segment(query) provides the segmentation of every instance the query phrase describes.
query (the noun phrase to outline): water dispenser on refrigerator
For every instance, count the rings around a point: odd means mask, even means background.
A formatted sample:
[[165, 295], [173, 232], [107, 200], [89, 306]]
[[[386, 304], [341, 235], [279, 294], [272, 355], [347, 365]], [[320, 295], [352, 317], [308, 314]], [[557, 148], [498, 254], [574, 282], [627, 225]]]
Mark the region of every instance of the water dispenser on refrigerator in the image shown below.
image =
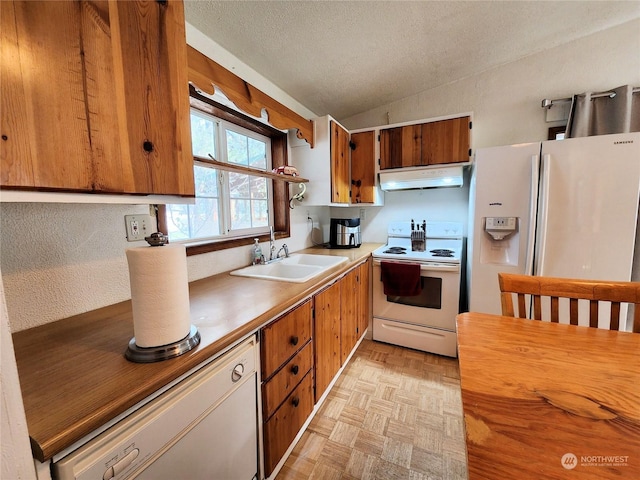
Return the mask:
[[487, 264], [517, 265], [519, 253], [519, 231], [518, 229], [519, 217], [487, 217], [483, 219], [484, 227], [484, 234], [481, 241], [480, 250], [480, 263]]

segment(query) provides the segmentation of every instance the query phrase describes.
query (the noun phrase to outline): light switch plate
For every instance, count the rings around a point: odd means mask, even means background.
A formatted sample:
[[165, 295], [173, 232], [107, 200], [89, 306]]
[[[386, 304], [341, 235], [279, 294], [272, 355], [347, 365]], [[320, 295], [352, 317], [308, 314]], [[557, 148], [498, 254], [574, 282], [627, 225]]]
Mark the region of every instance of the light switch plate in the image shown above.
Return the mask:
[[130, 242], [143, 240], [153, 232], [152, 221], [151, 216], [147, 214], [139, 214], [137, 215], [125, 215], [126, 239]]

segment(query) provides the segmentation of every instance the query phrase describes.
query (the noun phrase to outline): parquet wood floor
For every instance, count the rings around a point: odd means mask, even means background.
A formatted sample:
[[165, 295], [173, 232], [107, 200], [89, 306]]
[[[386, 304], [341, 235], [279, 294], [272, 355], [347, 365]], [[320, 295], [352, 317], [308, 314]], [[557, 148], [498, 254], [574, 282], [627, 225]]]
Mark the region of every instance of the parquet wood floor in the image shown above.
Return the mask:
[[371, 341], [364, 340], [337, 381], [323, 404], [278, 474], [275, 480], [330, 479], [343, 480], [359, 479], [374, 480], [467, 480], [466, 455], [458, 363], [454, 359]]

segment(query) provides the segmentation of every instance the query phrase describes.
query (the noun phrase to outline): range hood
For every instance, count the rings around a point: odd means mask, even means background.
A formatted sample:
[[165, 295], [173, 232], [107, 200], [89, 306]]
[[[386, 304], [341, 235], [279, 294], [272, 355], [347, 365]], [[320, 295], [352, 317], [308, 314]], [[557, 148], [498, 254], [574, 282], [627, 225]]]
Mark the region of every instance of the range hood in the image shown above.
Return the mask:
[[459, 187], [463, 185], [463, 166], [454, 166], [421, 167], [413, 168], [405, 168], [393, 170], [387, 170], [379, 172], [380, 188], [385, 191], [447, 187]]

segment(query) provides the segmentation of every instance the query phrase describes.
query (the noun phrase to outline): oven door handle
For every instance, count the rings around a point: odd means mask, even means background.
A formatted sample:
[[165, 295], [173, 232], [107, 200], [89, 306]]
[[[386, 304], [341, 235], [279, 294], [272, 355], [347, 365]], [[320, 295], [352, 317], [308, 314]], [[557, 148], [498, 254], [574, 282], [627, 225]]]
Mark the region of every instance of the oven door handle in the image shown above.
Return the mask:
[[[420, 264], [421, 272], [457, 272], [461, 269], [460, 268], [459, 264], [438, 264], [429, 262]], [[374, 259], [373, 264], [375, 266], [380, 266], [381, 262], [382, 261]], [[397, 262], [400, 263], [413, 263], [411, 262]]]

